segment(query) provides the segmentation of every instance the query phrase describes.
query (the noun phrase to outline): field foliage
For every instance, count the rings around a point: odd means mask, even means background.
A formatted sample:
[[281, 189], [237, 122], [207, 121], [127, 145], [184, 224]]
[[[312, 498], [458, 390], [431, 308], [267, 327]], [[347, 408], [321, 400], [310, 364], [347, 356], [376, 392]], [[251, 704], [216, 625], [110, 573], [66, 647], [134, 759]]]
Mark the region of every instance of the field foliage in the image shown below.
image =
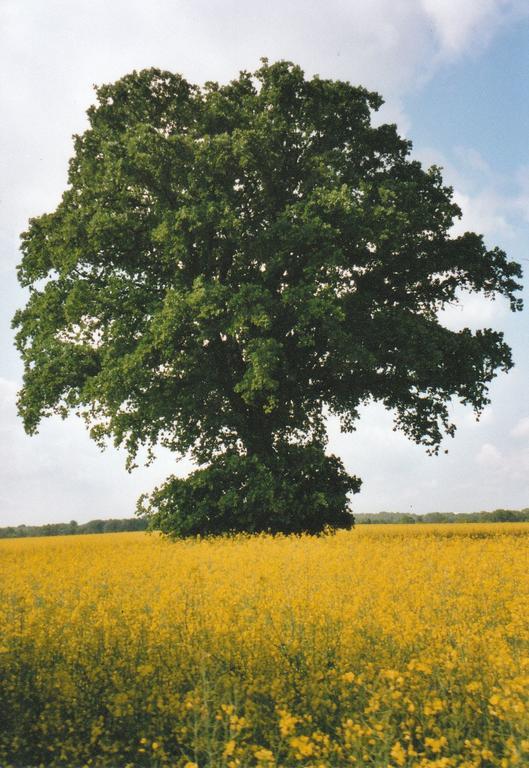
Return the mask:
[[164, 766], [204, 768], [369, 766], [373, 768], [477, 768], [529, 766], [529, 524], [444, 526], [367, 526], [323, 537], [241, 537], [172, 542], [150, 533], [121, 533], [104, 536], [75, 536], [0, 542], [1, 597], [0, 685], [0, 766]]

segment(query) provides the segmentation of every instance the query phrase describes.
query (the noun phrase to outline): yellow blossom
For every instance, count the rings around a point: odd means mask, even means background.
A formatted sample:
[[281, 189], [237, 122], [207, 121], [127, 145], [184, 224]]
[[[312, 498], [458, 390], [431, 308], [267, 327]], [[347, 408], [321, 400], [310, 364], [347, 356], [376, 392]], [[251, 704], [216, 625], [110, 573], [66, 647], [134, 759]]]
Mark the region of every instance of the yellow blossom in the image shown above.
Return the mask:
[[18, 765], [19, 755], [37, 754], [51, 768], [60, 765], [126, 766], [134, 748], [139, 761], [198, 768], [198, 762], [214, 760], [230, 768], [287, 766], [384, 766], [415, 768], [475, 768], [486, 763], [503, 768], [528, 764], [529, 640], [527, 544], [529, 524], [366, 526], [324, 537], [242, 536], [203, 540], [169, 541], [141, 533], [0, 540], [0, 605], [2, 708], [9, 713], [0, 741], [0, 765]]
[[391, 756], [398, 766], [403, 766], [406, 761], [406, 753], [400, 742], [396, 742], [393, 746], [390, 752]]

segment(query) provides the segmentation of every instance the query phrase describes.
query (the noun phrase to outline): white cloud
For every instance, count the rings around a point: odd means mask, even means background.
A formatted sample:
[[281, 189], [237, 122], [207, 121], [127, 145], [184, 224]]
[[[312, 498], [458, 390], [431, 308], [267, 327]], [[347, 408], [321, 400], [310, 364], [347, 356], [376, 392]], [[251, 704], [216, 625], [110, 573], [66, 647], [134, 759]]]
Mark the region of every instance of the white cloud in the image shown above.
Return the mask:
[[7, 379], [0, 377], [0, 428], [4, 423], [5, 415], [15, 406], [17, 387], [16, 383]]
[[460, 163], [466, 168], [487, 176], [490, 176], [492, 172], [490, 165], [477, 149], [470, 147], [458, 146], [454, 148], [454, 153]]
[[519, 438], [524, 438], [529, 437], [529, 417], [524, 417], [519, 420], [510, 433], [512, 437]]
[[451, 56], [472, 50], [482, 50], [488, 43], [498, 28], [520, 17], [529, 13], [526, 3], [521, 0], [464, 0], [421, 0], [421, 5], [434, 26], [441, 50], [441, 54]]
[[156, 463], [149, 467], [141, 467], [129, 474], [125, 471], [125, 454], [110, 447], [103, 454], [90, 439], [81, 421], [73, 416], [65, 421], [56, 418], [43, 421], [39, 434], [32, 437], [26, 436], [16, 412], [16, 395], [18, 387], [14, 381], [0, 378], [0, 467], [3, 480], [0, 484], [0, 526], [70, 520], [75, 519], [81, 522], [96, 518], [133, 517], [137, 497], [163, 481], [170, 474], [186, 475], [192, 465], [186, 460], [178, 463], [169, 451], [159, 450]]
[[453, 235], [459, 235], [467, 231], [473, 231], [483, 234], [489, 238], [508, 238], [513, 236], [515, 230], [508, 219], [508, 215], [514, 212], [514, 203], [499, 195], [493, 183], [475, 194], [466, 194], [459, 190], [455, 190], [454, 200], [462, 210], [462, 218], [456, 222], [453, 228]]
[[484, 443], [481, 447], [476, 457], [476, 462], [485, 467], [495, 468], [502, 464], [503, 458], [499, 450], [491, 443]]
[[517, 446], [509, 444], [505, 451], [501, 451], [495, 444], [486, 442], [482, 445], [475, 458], [475, 462], [485, 473], [482, 480], [483, 488], [492, 487], [503, 489], [504, 501], [499, 503], [505, 505], [505, 499], [508, 495], [506, 488], [517, 487], [520, 500], [516, 506], [528, 507], [529, 491], [529, 449], [527, 445]]
[[474, 331], [484, 327], [501, 327], [509, 313], [509, 306], [507, 300], [501, 298], [493, 301], [479, 294], [467, 294], [460, 292], [458, 296], [458, 304], [447, 306], [438, 313], [438, 317], [443, 326], [453, 331], [457, 331], [467, 328]]
[[[505, 179], [502, 175], [493, 172], [490, 166], [477, 150], [471, 147], [455, 146], [452, 159], [430, 147], [415, 147], [414, 154], [425, 167], [436, 165], [441, 167], [444, 182], [454, 189], [454, 201], [461, 207], [462, 217], [455, 220], [451, 233], [456, 236], [468, 231], [474, 231], [484, 235], [486, 240], [495, 243], [499, 241], [511, 241], [516, 233], [521, 208], [525, 206], [529, 217], [529, 170], [526, 175], [522, 167], [514, 179]], [[509, 193], [505, 194], [506, 180], [509, 186]]]
[[463, 406], [459, 406], [465, 415], [459, 414], [460, 420], [462, 422], [464, 421], [465, 428], [478, 429], [485, 425], [488, 427], [494, 424], [496, 420], [493, 408], [489, 406], [484, 408], [478, 419], [472, 409]]
[[529, 222], [529, 165], [523, 165], [518, 171], [516, 177], [516, 181], [518, 185], [518, 194], [514, 197], [513, 204], [516, 212], [522, 216], [525, 222]]
[[446, 439], [442, 447], [448, 449], [448, 455], [442, 451], [438, 456], [428, 456], [423, 448], [412, 443], [403, 434], [392, 432], [392, 417], [381, 405], [373, 404], [362, 408], [357, 430], [351, 435], [341, 435], [336, 421], [331, 420], [329, 450], [341, 456], [348, 471], [361, 477], [363, 481], [362, 492], [351, 500], [355, 512], [398, 511], [413, 511], [419, 513], [438, 511], [468, 512], [504, 507], [521, 508], [527, 506], [529, 497], [529, 449], [515, 450], [505, 439], [505, 432], [490, 408], [485, 409], [482, 419], [476, 423], [470, 408], [454, 403], [450, 415], [458, 427], [454, 440]]

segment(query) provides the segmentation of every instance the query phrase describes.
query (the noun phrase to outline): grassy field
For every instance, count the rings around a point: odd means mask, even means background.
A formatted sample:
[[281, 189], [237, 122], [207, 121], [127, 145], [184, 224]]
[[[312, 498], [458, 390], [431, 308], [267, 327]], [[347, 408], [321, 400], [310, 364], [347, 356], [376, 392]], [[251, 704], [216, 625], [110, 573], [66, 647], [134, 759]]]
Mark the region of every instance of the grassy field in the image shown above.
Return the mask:
[[262, 537], [172, 542], [144, 533], [0, 541], [0, 766], [169, 766], [203, 768], [370, 766], [380, 768], [485, 768], [529, 765], [529, 524], [458, 524], [447, 526], [367, 526], [321, 538]]

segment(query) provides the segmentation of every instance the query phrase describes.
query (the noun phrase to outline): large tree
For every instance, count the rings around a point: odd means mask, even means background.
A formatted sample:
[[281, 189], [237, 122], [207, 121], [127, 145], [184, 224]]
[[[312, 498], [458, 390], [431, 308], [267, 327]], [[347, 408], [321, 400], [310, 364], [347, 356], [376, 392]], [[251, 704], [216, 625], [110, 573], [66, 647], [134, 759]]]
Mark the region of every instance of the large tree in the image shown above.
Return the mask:
[[21, 284], [30, 288], [28, 304], [13, 319], [26, 371], [18, 405], [27, 431], [33, 433], [44, 415], [77, 411], [86, 416], [93, 438], [126, 447], [132, 465], [140, 447], [161, 444], [204, 465], [185, 480], [172, 478], [152, 495], [149, 508], [155, 525], [181, 535], [229, 530], [321, 530], [325, 525], [350, 526], [347, 497], [361, 482], [347, 474], [338, 458], [324, 454], [327, 414], [338, 415], [344, 430], [352, 431], [361, 404], [375, 399], [394, 411], [397, 427], [435, 453], [444, 434], [454, 432], [446, 407], [453, 396], [479, 412], [487, 402], [487, 386], [499, 369], [508, 370], [513, 361], [501, 334], [490, 329], [450, 331], [439, 322], [439, 309], [458, 301], [462, 290], [504, 295], [517, 311], [520, 267], [497, 248], [488, 250], [479, 234], [449, 235], [459, 210], [437, 167], [426, 169], [410, 157], [410, 143], [399, 136], [394, 125], [372, 126], [370, 116], [383, 102], [378, 95], [345, 82], [305, 77], [297, 65], [264, 62], [260, 69], [221, 86], [213, 81], [197, 87], [178, 75], [154, 69], [135, 72], [97, 90], [97, 104], [88, 110], [89, 128], [76, 139], [66, 190], [55, 212], [32, 219], [22, 238]]

